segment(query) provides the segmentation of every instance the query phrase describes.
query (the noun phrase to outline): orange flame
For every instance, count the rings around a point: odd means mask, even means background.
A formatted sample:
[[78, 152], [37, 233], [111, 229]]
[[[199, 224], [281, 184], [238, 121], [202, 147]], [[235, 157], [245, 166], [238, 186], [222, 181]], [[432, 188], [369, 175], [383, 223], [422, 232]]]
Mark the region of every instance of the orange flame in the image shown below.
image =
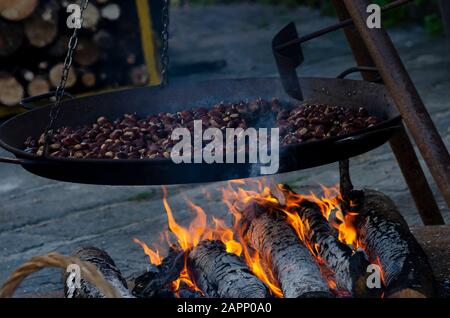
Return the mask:
[[133, 239], [133, 240], [136, 244], [140, 245], [143, 249], [145, 254], [148, 255], [149, 259], [151, 264], [155, 265], [159, 265], [162, 263], [162, 259], [158, 250], [154, 251], [143, 242], [136, 238]]
[[[270, 205], [279, 210], [284, 212], [287, 220], [299, 237], [311, 251], [317, 257], [317, 246], [312, 246], [305, 238], [305, 233], [309, 225], [301, 220], [295, 209], [301, 201], [306, 200], [316, 203], [320, 208], [323, 215], [338, 231], [340, 240], [357, 248], [358, 246], [356, 229], [354, 225], [355, 213], [348, 213], [344, 216], [339, 205], [342, 200], [338, 186], [330, 188], [322, 186], [322, 197], [318, 196], [312, 192], [305, 195], [293, 193], [289, 191], [281, 191], [280, 185], [276, 190], [271, 183], [259, 180], [234, 180], [229, 182], [227, 187], [222, 188], [222, 196], [223, 200], [233, 218], [233, 226], [228, 226], [224, 220], [212, 217], [212, 222], [208, 222], [208, 217], [202, 208], [187, 199], [187, 206], [194, 211], [195, 216], [189, 226], [185, 227], [177, 223], [167, 198], [167, 189], [163, 188], [164, 194], [163, 203], [167, 216], [170, 233], [166, 231], [163, 236], [167, 243], [171, 244], [171, 234], [175, 237], [178, 244], [185, 252], [197, 246], [202, 240], [220, 240], [226, 247], [227, 252], [243, 257], [249, 268], [260, 280], [264, 282], [276, 297], [283, 297], [282, 291], [272, 270], [257, 251], [253, 250], [248, 244], [248, 240], [243, 234], [243, 230], [240, 223], [242, 218], [241, 211], [243, 207], [251, 201], [265, 205]], [[172, 285], [172, 289], [177, 295], [182, 282], [193, 290], [201, 292], [190, 277], [185, 261], [185, 266], [179, 277]], [[162, 260], [158, 249], [152, 249], [137, 239], [133, 241], [140, 245], [149, 257], [151, 263], [157, 265], [161, 264]], [[281, 201], [274, 194], [285, 194]], [[328, 282], [331, 288], [336, 285], [330, 278]]]

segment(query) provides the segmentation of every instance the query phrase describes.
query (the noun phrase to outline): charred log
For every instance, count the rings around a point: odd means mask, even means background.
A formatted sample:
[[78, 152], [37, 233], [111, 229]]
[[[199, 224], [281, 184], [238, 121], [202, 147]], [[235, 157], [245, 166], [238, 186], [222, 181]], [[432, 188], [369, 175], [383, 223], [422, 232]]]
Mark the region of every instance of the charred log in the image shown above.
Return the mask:
[[[103, 250], [93, 247], [85, 247], [87, 248], [82, 248], [73, 255], [77, 257], [81, 260], [88, 262], [96, 266], [98, 270], [102, 273], [105, 279], [125, 298], [129, 298], [133, 297], [131, 293], [128, 289], [127, 283], [126, 281], [110, 256]], [[68, 280], [71, 278], [67, 272], [63, 272], [64, 293], [66, 298], [104, 298], [104, 295], [94, 286], [81, 278], [80, 284], [80, 288], [74, 287], [73, 289], [69, 288], [69, 284]]]
[[171, 287], [172, 282], [176, 280], [180, 275], [181, 271], [183, 270], [185, 259], [185, 252], [175, 245], [170, 247], [168, 256], [163, 260], [161, 264], [153, 268], [137, 278], [135, 281], [135, 286], [132, 291], [135, 296], [142, 298], [174, 298], [175, 295]]
[[236, 255], [226, 252], [226, 247], [222, 242], [205, 240], [200, 243], [189, 253], [188, 260], [188, 269], [192, 277], [197, 285], [207, 297], [234, 298], [266, 298], [270, 296], [268, 289], [258, 278], [251, 273], [248, 267], [242, 259]]
[[323, 215], [318, 205], [308, 201], [304, 201], [294, 210], [300, 217], [305, 226], [305, 233], [306, 239], [309, 243], [326, 266], [334, 272], [337, 286], [340, 289], [346, 290], [356, 297], [364, 297], [380, 295], [382, 290], [371, 290], [367, 289], [366, 281], [368, 276], [367, 269], [370, 264], [367, 259], [364, 251], [358, 251], [354, 252], [349, 246], [341, 242], [335, 235], [335, 231], [331, 227], [329, 223]]
[[433, 274], [424, 251], [411, 233], [407, 224], [397, 209], [393, 201], [382, 193], [372, 190], [365, 190], [364, 200], [361, 212], [357, 217], [356, 224], [358, 231], [358, 238], [368, 255], [371, 262], [379, 264], [382, 268], [385, 287], [385, 296], [390, 298], [403, 297], [433, 297], [436, 291]]
[[244, 218], [243, 223], [246, 228], [245, 235], [248, 237], [250, 245], [260, 254], [266, 263], [270, 265], [277, 279], [286, 298], [311, 297], [331, 297], [332, 295], [320, 272], [318, 265], [308, 248], [302, 243], [293, 229], [284, 218], [281, 212], [274, 207], [267, 204], [259, 204], [256, 202], [250, 202], [242, 212]]
[[179, 298], [204, 298], [203, 294], [200, 292], [196, 290], [184, 282], [181, 282], [179, 287], [178, 294]]

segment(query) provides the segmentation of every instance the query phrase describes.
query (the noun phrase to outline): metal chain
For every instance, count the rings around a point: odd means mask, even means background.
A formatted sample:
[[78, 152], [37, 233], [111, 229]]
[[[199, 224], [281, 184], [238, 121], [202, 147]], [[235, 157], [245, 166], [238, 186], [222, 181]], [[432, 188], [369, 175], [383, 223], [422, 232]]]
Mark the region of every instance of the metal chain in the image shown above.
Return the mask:
[[162, 17], [162, 27], [163, 25], [162, 34], [162, 49], [161, 56], [162, 68], [161, 72], [162, 78], [162, 86], [167, 85], [168, 81], [168, 74], [169, 56], [168, 52], [169, 48], [169, 27], [170, 19], [169, 14], [170, 0], [163, 0]]
[[[76, 49], [78, 42], [78, 34], [79, 28], [75, 27], [72, 35], [69, 41], [68, 46], [68, 51], [66, 56], [64, 62], [62, 73], [60, 80], [55, 92], [55, 101], [52, 105], [50, 109], [50, 120], [48, 125], [45, 130], [45, 141], [43, 155], [47, 156], [50, 136], [53, 132], [55, 122], [59, 115], [61, 102], [64, 95], [66, 85], [69, 75], [73, 60], [73, 55]], [[83, 19], [83, 14], [89, 4], [89, 0], [83, 0], [80, 9], [80, 28], [82, 27]]]

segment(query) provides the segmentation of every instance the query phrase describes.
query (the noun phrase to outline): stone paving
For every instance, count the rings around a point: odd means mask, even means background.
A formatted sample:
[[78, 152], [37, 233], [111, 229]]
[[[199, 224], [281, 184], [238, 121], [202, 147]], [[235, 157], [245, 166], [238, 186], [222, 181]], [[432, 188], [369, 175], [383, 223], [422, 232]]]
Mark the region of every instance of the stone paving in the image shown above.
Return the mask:
[[[162, 201], [162, 192], [159, 187], [116, 187], [83, 185], [55, 182], [31, 175], [18, 167], [0, 164], [0, 194], [2, 198], [0, 205], [0, 282], [4, 281], [12, 270], [30, 257], [53, 251], [68, 254], [79, 246], [94, 245], [107, 250], [127, 277], [146, 268], [148, 260], [139, 247], [131, 241], [134, 236], [148, 242], [158, 241], [159, 233], [167, 227]], [[307, 33], [335, 21], [330, 17], [321, 17], [317, 11], [305, 8], [292, 9], [257, 5], [193, 7], [185, 10], [175, 8], [172, 12], [172, 29], [171, 48], [172, 60], [179, 63], [224, 59], [228, 65], [218, 72], [197, 74], [174, 79], [179, 81], [276, 75], [276, 71], [270, 48], [271, 39], [275, 32], [290, 21], [295, 21], [301, 34]], [[443, 38], [431, 38], [420, 28], [408, 26], [389, 31], [448, 148], [450, 144], [450, 109], [448, 105], [450, 98], [450, 70], [447, 58], [449, 54]], [[351, 160], [352, 177], [356, 187], [368, 187], [382, 190], [396, 201], [402, 213], [411, 225], [419, 225], [420, 221], [413, 202], [389, 146], [387, 145]], [[300, 68], [301, 75], [332, 77], [354, 64], [342, 32], [337, 32], [305, 44], [305, 65]], [[220, 190], [224, 183], [213, 183], [205, 185], [169, 187], [170, 203], [179, 222], [186, 224], [193, 215], [184, 202], [185, 196], [202, 206], [208, 214], [228, 218], [226, 209], [220, 201]], [[318, 189], [318, 184], [333, 185], [338, 182], [338, 172], [336, 163], [322, 167], [278, 176], [276, 181], [287, 182], [300, 192]], [[53, 292], [61, 289], [60, 274], [55, 270], [45, 270], [28, 278], [17, 294], [24, 295]], [[450, 214], [434, 183], [432, 187], [447, 222], [450, 222]], [[204, 189], [208, 190], [209, 196], [205, 195]], [[0, 155], [7, 154], [0, 150]]]

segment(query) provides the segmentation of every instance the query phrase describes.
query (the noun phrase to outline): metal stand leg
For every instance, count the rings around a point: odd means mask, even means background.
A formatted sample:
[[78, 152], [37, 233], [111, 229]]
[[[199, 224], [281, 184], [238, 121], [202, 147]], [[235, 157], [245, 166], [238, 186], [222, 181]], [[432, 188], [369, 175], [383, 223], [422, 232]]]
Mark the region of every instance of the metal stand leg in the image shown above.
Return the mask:
[[[440, 212], [433, 194], [423, 172], [411, 142], [404, 128], [401, 132], [391, 139], [390, 143], [406, 182], [409, 188], [423, 222], [426, 225], [435, 225], [444, 223], [442, 216]], [[345, 33], [348, 41], [358, 65], [371, 66], [375, 65], [370, 55], [368, 50], [359, 33], [354, 26], [350, 26], [345, 29]], [[344, 3], [342, 0], [333, 0], [338, 16], [342, 20], [348, 19], [350, 16]], [[377, 75], [372, 73], [363, 73], [363, 79], [370, 81], [374, 81]]]

